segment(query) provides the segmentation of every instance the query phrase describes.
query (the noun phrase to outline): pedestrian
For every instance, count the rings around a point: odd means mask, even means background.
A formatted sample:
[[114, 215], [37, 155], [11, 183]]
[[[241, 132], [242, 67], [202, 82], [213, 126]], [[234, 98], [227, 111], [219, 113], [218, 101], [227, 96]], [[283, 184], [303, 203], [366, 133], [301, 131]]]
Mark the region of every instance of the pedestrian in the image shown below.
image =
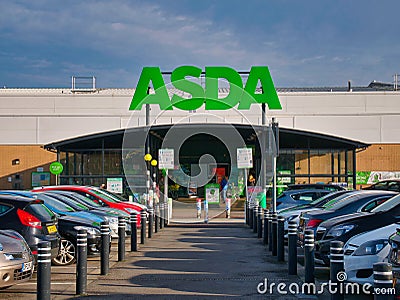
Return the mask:
[[228, 178], [225, 176], [223, 176], [223, 180], [222, 178], [220, 185], [221, 189], [221, 192], [223, 203], [225, 203], [227, 194], [228, 184]]
[[250, 174], [248, 180], [248, 186], [255, 186], [255, 179], [253, 175], [254, 174]]
[[106, 186], [103, 182], [100, 186], [100, 189], [106, 189]]

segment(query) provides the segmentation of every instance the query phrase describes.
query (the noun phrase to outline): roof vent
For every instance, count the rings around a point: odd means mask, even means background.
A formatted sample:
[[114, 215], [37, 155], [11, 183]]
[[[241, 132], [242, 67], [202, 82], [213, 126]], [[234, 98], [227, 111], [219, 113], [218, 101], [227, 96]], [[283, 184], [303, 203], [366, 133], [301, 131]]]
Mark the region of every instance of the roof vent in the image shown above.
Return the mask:
[[72, 76], [72, 84], [71, 91], [75, 93], [76, 92], [92, 92], [96, 91], [96, 79], [94, 76], [88, 77], [84, 77]]

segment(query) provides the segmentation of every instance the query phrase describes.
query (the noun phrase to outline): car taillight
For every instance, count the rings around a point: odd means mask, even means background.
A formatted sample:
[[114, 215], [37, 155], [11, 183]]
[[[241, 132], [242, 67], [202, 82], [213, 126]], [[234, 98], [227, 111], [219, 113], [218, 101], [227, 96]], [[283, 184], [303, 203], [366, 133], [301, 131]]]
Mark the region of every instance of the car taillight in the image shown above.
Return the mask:
[[312, 219], [308, 221], [306, 225], [307, 228], [314, 228], [318, 226], [323, 220], [317, 219]]
[[23, 225], [35, 228], [37, 228], [41, 229], [42, 227], [41, 222], [38, 218], [31, 214], [23, 210], [19, 209], [17, 210], [17, 214], [20, 220]]

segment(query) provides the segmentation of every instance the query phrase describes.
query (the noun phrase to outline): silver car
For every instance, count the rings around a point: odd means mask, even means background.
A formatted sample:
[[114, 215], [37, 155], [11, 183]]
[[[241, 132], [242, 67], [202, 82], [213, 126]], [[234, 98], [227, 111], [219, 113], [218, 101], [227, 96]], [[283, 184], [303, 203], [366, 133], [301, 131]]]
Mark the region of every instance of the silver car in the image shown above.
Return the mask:
[[13, 230], [0, 230], [0, 288], [3, 288], [27, 281], [31, 279], [33, 272], [33, 256], [29, 247], [24, 239], [20, 234]]

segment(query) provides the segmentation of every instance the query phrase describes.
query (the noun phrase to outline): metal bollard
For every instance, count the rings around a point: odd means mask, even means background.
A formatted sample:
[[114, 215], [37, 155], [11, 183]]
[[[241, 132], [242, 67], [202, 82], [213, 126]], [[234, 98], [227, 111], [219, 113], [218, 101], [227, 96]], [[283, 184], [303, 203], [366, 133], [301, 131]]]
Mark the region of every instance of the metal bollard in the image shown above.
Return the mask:
[[251, 230], [253, 227], [253, 207], [250, 206], [250, 203], [249, 205], [249, 213], [248, 211], [249, 217], [249, 224], [248, 224]]
[[[330, 281], [337, 284], [344, 281], [346, 276], [344, 272], [344, 259], [343, 242], [339, 241], [331, 241], [330, 246]], [[331, 300], [340, 300], [344, 299], [344, 294], [337, 290], [336, 289], [336, 293], [331, 293]], [[343, 274], [343, 279], [342, 277]]]
[[118, 261], [123, 261], [125, 258], [125, 239], [126, 223], [125, 218], [121, 216], [119, 216], [118, 219]]
[[[168, 225], [169, 217], [170, 219], [169, 212], [170, 214], [169, 210], [169, 206], [168, 202], [166, 203], [164, 203], [164, 227], [165, 227]], [[171, 208], [172, 210], [172, 205]]]
[[160, 213], [159, 204], [156, 204], [154, 214], [154, 232], [157, 233], [159, 228], [159, 217]]
[[249, 216], [248, 212], [249, 212], [248, 202], [246, 198], [244, 206], [245, 210], [245, 224], [248, 225], [249, 225]]
[[277, 256], [277, 222], [277, 215], [275, 212], [272, 217], [272, 227], [271, 231], [272, 237], [272, 256]]
[[269, 212], [268, 210], [264, 210], [264, 220], [263, 225], [264, 223], [263, 230], [263, 244], [266, 245], [268, 244], [268, 226]]
[[109, 271], [109, 263], [110, 243], [110, 236], [109, 225], [108, 221], [103, 221], [105, 222], [101, 222], [101, 254], [100, 252], [101, 258], [101, 275], [107, 275]]
[[315, 263], [314, 260], [314, 231], [311, 229], [306, 229], [304, 235], [304, 255], [305, 277], [305, 283], [315, 283], [314, 270]]
[[231, 212], [231, 198], [226, 198], [226, 218], [230, 218]]
[[200, 219], [201, 218], [202, 204], [201, 198], [196, 198], [196, 215], [197, 219]]
[[294, 221], [290, 221], [288, 227], [288, 274], [291, 275], [297, 275], [297, 223]]
[[148, 227], [149, 225], [148, 232], [148, 238], [152, 238], [153, 227], [154, 215], [154, 210], [153, 208], [149, 208], [148, 212], [149, 214], [149, 218]]
[[38, 248], [37, 267], [37, 300], [50, 300], [51, 292], [51, 246], [50, 242], [44, 241], [39, 242]]
[[76, 295], [82, 295], [86, 294], [87, 284], [87, 229], [79, 229], [77, 235], [77, 252], [76, 275]]
[[159, 215], [160, 221], [160, 228], [161, 230], [164, 226], [165, 210], [165, 205], [162, 201], [159, 206], [160, 210], [160, 217]]
[[257, 226], [257, 235], [258, 239], [261, 239], [262, 237], [262, 231], [263, 223], [262, 225], [263, 215], [263, 210], [261, 206], [259, 206], [258, 209]]
[[272, 243], [273, 245], [272, 236], [272, 221], [273, 213], [269, 213], [268, 220], [268, 250], [271, 251], [272, 251]]
[[143, 209], [141, 212], [141, 244], [145, 244], [146, 234], [146, 213]]
[[284, 226], [285, 218], [281, 216], [278, 216], [277, 223], [277, 260], [281, 262], [285, 261], [284, 254], [285, 249], [284, 246]]
[[257, 233], [257, 227], [258, 211], [258, 206], [256, 206], [258, 205], [254, 206], [253, 213], [253, 225], [252, 230], [253, 228], [253, 233]]
[[137, 245], [137, 213], [135, 212], [131, 212], [130, 216], [131, 234], [131, 252], [135, 252], [138, 250]]
[[393, 280], [392, 265], [388, 263], [384, 262], [380, 262], [378, 263], [374, 263], [373, 266], [374, 289], [380, 293], [376, 292], [374, 296], [374, 300], [386, 300], [390, 299], [390, 300], [394, 299], [395, 292], [390, 292], [393, 287]]

